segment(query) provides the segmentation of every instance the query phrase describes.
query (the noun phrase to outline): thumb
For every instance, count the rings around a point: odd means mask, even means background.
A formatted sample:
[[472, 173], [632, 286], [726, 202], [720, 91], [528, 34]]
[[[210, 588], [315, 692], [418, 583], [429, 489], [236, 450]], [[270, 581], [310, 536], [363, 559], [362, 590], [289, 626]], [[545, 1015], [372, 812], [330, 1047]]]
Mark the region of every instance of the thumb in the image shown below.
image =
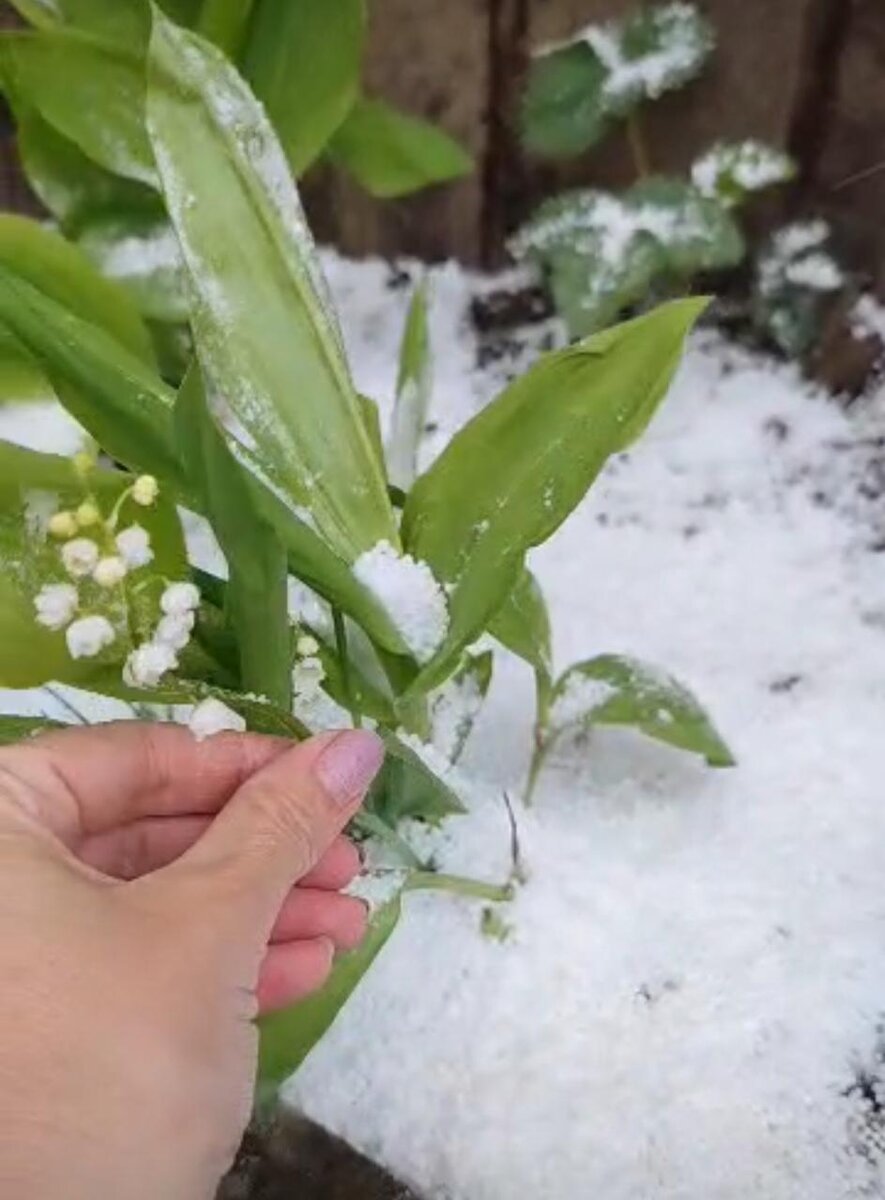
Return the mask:
[[177, 864], [191, 874], [214, 877], [228, 895], [235, 893], [237, 917], [269, 934], [284, 901], [294, 884], [312, 869], [359, 808], [367, 790], [384, 761], [384, 744], [376, 734], [359, 729], [321, 735], [295, 746], [264, 766], [242, 785], [202, 837]]

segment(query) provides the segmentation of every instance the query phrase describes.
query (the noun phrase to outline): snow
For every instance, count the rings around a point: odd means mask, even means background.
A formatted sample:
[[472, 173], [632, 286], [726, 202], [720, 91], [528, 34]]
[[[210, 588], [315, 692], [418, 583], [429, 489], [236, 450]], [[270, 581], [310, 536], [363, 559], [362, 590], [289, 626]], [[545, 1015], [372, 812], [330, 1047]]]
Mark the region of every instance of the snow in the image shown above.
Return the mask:
[[852, 328], [857, 337], [868, 339], [875, 338], [885, 343], [885, 308], [872, 294], [863, 294], [857, 301], [850, 315]]
[[[885, 983], [885, 893], [882, 882], [885, 662], [885, 575], [878, 554], [877, 501], [866, 497], [876, 466], [869, 433], [882, 425], [877, 407], [849, 418], [787, 368], [747, 356], [708, 335], [697, 338], [674, 393], [642, 445], [614, 462], [591, 497], [532, 562], [552, 607], [558, 667], [603, 651], [628, 653], [674, 672], [704, 700], [740, 759], [737, 770], [723, 772], [618, 729], [563, 743], [542, 776], [532, 812], [516, 811], [530, 880], [502, 916], [514, 929], [503, 944], [481, 935], [478, 906], [440, 896], [409, 896], [402, 925], [333, 1030], [289, 1085], [289, 1098], [395, 1170], [430, 1200], [550, 1200], [597, 1195], [612, 1200], [825, 1199], [882, 1194], [885, 1175], [866, 1107], [852, 1090], [859, 1070], [875, 1066]], [[441, 867], [491, 880], [506, 879], [511, 863], [502, 789], [518, 796], [531, 750], [532, 681], [526, 667], [505, 655], [461, 767], [474, 781], [470, 815], [448, 823], [435, 849]], [[390, 367], [406, 298], [386, 290], [382, 265], [349, 266], [332, 259], [358, 386], [373, 396], [392, 395]], [[476, 343], [452, 313], [460, 286], [462, 315], [473, 285], [444, 268], [448, 296], [430, 316], [441, 366], [430, 417], [440, 428], [421, 448], [425, 458], [503, 382], [507, 358], [473, 371]]]
[[427, 564], [407, 554], [399, 554], [389, 542], [381, 541], [357, 559], [353, 567], [353, 575], [376, 598], [387, 614], [406, 646], [420, 664], [428, 662], [444, 641], [448, 628], [448, 614], [445, 593]]
[[[714, 772], [689, 756], [616, 728], [562, 740], [541, 776], [532, 811], [514, 806], [528, 881], [499, 916], [513, 929], [503, 943], [480, 933], [481, 906], [449, 896], [410, 895], [400, 927], [359, 991], [288, 1088], [290, 1098], [406, 1179], [428, 1200], [555, 1200], [596, 1196], [609, 1200], [844, 1200], [885, 1194], [881, 1127], [857, 1080], [883, 1072], [882, 1024], [885, 992], [885, 890], [883, 882], [885, 743], [885, 596], [880, 446], [885, 395], [845, 413], [784, 366], [753, 357], [707, 333], [696, 337], [672, 395], [641, 444], [611, 463], [590, 498], [531, 562], [552, 608], [557, 669], [602, 652], [629, 654], [673, 672], [704, 701], [740, 761], [736, 770]], [[532, 678], [526, 666], [503, 653], [458, 776], [470, 810], [428, 840], [441, 868], [501, 883], [511, 870], [509, 828], [502, 791], [518, 798], [532, 749]], [[431, 320], [438, 370], [422, 464], [520, 368], [533, 347], [503, 346], [480, 368], [465, 312], [480, 283], [452, 266], [435, 269]], [[325, 260], [342, 313], [358, 387], [391, 410], [398, 344], [409, 296], [383, 263], [350, 264], [331, 254]], [[1, 697], [10, 711], [53, 709], [44, 693]], [[397, 886], [391, 874], [363, 880], [367, 895]]]
[[194, 708], [189, 720], [189, 726], [197, 741], [202, 741], [224, 731], [245, 732], [247, 722], [242, 717], [216, 698], [207, 698]]
[[743, 192], [753, 192], [772, 186], [789, 178], [795, 169], [789, 157], [763, 143], [751, 140], [733, 144], [724, 143], [714, 146], [693, 165], [691, 172], [692, 183], [706, 196], [716, 196], [722, 180], [733, 181]]
[[564, 729], [576, 722], [587, 721], [617, 693], [617, 689], [609, 682], [575, 673], [568, 678], [561, 693], [551, 707], [548, 724], [554, 729]]

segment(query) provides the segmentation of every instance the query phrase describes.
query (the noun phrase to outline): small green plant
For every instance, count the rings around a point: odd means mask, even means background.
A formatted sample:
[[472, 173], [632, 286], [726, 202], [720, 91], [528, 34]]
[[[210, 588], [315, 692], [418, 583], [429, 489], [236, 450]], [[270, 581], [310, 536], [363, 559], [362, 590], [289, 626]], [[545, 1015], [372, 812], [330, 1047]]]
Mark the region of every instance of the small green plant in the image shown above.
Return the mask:
[[646, 305], [653, 298], [686, 291], [699, 272], [734, 266], [742, 260], [747, 249], [734, 213], [752, 193], [789, 179], [794, 171], [790, 158], [756, 141], [716, 144], [693, 165], [688, 179], [655, 175], [641, 122], [642, 105], [693, 80], [700, 72], [714, 47], [713, 28], [692, 4], [679, 1], [641, 10], [619, 23], [587, 27], [569, 42], [540, 51], [531, 69], [523, 109], [523, 135], [526, 146], [537, 153], [555, 157], [580, 155], [598, 143], [619, 122], [626, 127], [638, 181], [622, 196], [599, 190], [572, 191], [547, 201], [511, 241], [514, 256], [538, 263], [547, 274], [557, 307], [575, 338], [596, 331], [630, 308]]
[[[261, 1076], [271, 1086], [293, 1070], [328, 1026], [397, 923], [404, 893], [421, 888], [455, 891], [491, 903], [510, 897], [512, 884], [495, 885], [435, 874], [409, 844], [410, 821], [438, 824], [464, 807], [432, 764], [458, 756], [491, 680], [495, 652], [475, 645], [486, 634], [528, 662], [536, 673], [539, 701], [537, 770], [554, 739], [575, 724], [624, 723], [725, 766], [732, 759], [694, 698], [662, 675], [616, 657], [596, 658], [552, 680], [549, 619], [540, 589], [526, 568], [527, 552], [548, 538], [577, 506], [609, 458], [639, 438], [663, 398], [702, 300], [683, 300], [543, 358], [461, 429], [428, 470], [416, 477], [416, 451], [429, 391], [429, 334], [424, 290], [415, 295], [403, 343], [397, 405], [390, 438], [393, 485], [374, 402], [355, 392], [337, 323], [282, 148], [246, 82], [214, 45], [155, 11], [146, 64], [146, 129], [162, 195], [186, 268], [189, 325], [196, 351], [179, 389], [160, 378], [144, 326], [130, 299], [58, 235], [21, 218], [0, 218], [0, 326], [19, 354], [40, 366], [64, 406], [91, 432], [97, 452], [68, 460], [0, 443], [0, 685], [17, 689], [57, 682], [147, 706], [186, 705], [196, 736], [242, 727], [300, 739], [327, 720], [317, 702], [336, 707], [334, 720], [377, 726], [389, 753], [357, 828], [387, 844], [400, 867], [401, 888], [375, 915], [366, 944], [341, 960], [322, 994], [264, 1026]], [[193, 566], [180, 525], [182, 509], [207, 519], [227, 568], [211, 573]], [[42, 723], [11, 717], [0, 721], [3, 737], [18, 738]], [[293, 590], [311, 598], [292, 609]]]
[[813, 220], [789, 225], [777, 230], [760, 254], [757, 262], [753, 302], [753, 317], [756, 328], [789, 358], [803, 358], [815, 343], [832, 296], [844, 288], [847, 281], [844, 273], [827, 248], [830, 230], [825, 221]]
[[[187, 315], [185, 271], [164, 204], [158, 169], [145, 123], [144, 66], [150, 27], [150, 0], [13, 0], [32, 28], [0, 33], [0, 83], [14, 113], [23, 168], [30, 185], [67, 237], [78, 244], [105, 275], [121, 284], [152, 323], [168, 377], [178, 383], [188, 347], [181, 330]], [[437, 128], [396, 110], [379, 98], [365, 95], [360, 81], [367, 26], [366, 0], [161, 0], [160, 5], [172, 18], [215, 42], [237, 65], [268, 112], [293, 171], [298, 178], [321, 160], [343, 170], [376, 197], [397, 197], [468, 173], [472, 165], [464, 150]]]

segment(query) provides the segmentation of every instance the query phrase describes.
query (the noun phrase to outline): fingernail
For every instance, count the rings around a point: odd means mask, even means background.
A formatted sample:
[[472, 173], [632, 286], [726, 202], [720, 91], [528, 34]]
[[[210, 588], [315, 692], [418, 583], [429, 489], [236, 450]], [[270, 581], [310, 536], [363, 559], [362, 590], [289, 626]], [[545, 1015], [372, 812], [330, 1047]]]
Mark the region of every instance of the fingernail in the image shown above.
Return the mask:
[[347, 730], [335, 736], [317, 760], [315, 770], [318, 779], [335, 803], [342, 807], [349, 807], [363, 796], [380, 769], [384, 759], [385, 751], [383, 742], [375, 733], [362, 730]]

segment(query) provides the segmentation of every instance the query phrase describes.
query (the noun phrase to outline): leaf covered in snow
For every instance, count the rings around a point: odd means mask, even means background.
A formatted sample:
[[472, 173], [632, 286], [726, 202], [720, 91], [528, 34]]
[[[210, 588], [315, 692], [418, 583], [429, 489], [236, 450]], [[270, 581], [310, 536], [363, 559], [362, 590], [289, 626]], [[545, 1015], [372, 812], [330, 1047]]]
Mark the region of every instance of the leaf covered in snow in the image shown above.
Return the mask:
[[642, 432], [665, 394], [681, 356], [684, 339], [707, 301], [694, 299], [674, 302], [567, 349], [546, 355], [462, 429], [410, 492], [403, 514], [402, 534], [407, 551], [427, 563], [448, 592], [449, 626], [445, 639], [419, 678], [418, 686], [430, 687], [447, 677], [461, 652], [484, 630], [519, 579], [527, 550], [545, 541], [580, 502], [611, 454], [623, 449]]
[[572, 38], [541, 50], [532, 65], [522, 112], [523, 137], [529, 149], [555, 156], [578, 154], [599, 141], [613, 120], [627, 116], [638, 104], [678, 88], [698, 75], [714, 46], [714, 34], [708, 21], [693, 4], [679, 1], [640, 9], [622, 21], [585, 27]]
[[557, 306], [574, 337], [583, 336], [605, 326], [627, 307], [645, 299], [657, 279], [687, 279], [699, 271], [734, 265], [742, 259], [745, 250], [743, 236], [720, 201], [703, 196], [694, 186], [674, 178], [658, 177], [640, 181], [622, 197], [599, 191], [573, 191], [546, 201], [510, 243], [515, 256], [534, 260], [547, 267]]
[[694, 186], [705, 196], [718, 199], [729, 207], [741, 204], [749, 194], [789, 181], [796, 174], [796, 165], [788, 155], [759, 141], [746, 140], [738, 143], [718, 143], [693, 164], [691, 175]]
[[292, 503], [309, 511], [323, 539], [348, 563], [383, 539], [397, 543], [396, 529], [383, 478], [362, 422], [337, 323], [332, 313], [290, 169], [272, 128], [251, 91], [218, 49], [155, 13], [148, 68], [148, 124], [169, 214], [179, 238], [193, 294], [192, 325], [206, 381], [223, 395], [262, 464], [272, 472]]
[[635, 727], [654, 739], [702, 756], [713, 767], [734, 766], [733, 756], [696, 698], [671, 676], [634, 659], [611, 655], [604, 655], [572, 667], [557, 681], [540, 729], [548, 744], [561, 733], [574, 726], [615, 725]]
[[846, 284], [846, 276], [827, 248], [831, 230], [825, 221], [817, 220], [790, 224], [775, 232], [760, 254], [757, 264], [754, 298], [754, 321], [788, 357], [801, 357], [812, 347], [818, 334], [830, 297]]
[[452, 763], [457, 762], [466, 745], [491, 684], [494, 662], [492, 650], [477, 654], [466, 653], [462, 664], [447, 682], [430, 697], [432, 744]]

